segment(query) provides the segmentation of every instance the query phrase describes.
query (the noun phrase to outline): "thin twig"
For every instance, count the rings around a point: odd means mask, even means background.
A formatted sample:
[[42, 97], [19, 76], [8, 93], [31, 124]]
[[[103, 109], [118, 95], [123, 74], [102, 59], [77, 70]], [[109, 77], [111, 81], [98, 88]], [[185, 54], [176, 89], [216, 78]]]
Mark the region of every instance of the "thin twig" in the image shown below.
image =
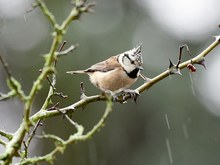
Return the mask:
[[106, 107], [105, 111], [102, 117], [99, 121], [92, 129], [93, 130], [91, 130], [81, 137], [80, 138], [79, 140], [85, 140], [91, 137], [100, 129], [104, 126], [106, 120], [112, 111], [112, 107], [113, 105], [111, 96], [110, 98], [107, 98]]
[[27, 158], [28, 150], [30, 143], [35, 135], [38, 127], [42, 125], [41, 124], [42, 119], [39, 119], [37, 123], [35, 125], [32, 131], [29, 136], [29, 137], [25, 143], [24, 141], [25, 151], [25, 156], [23, 157]]
[[6, 142], [0, 139], [0, 144], [4, 146], [6, 146]]
[[26, 12], [24, 13], [30, 13], [31, 12], [39, 6], [39, 4], [37, 3], [32, 3], [32, 5], [24, 11]]
[[0, 130], [0, 135], [5, 137], [9, 140], [11, 140], [12, 139], [14, 135], [11, 133], [10, 133], [3, 131]]
[[52, 25], [55, 29], [58, 28], [58, 25], [53, 14], [51, 13], [45, 4], [42, 0], [35, 0], [37, 1], [37, 5], [41, 8], [41, 10], [48, 19]]
[[37, 138], [48, 139], [52, 139], [58, 142], [63, 144], [64, 142], [64, 140], [58, 136], [55, 135], [42, 133], [42, 135], [38, 135], [36, 136]]
[[186, 48], [186, 50], [191, 57], [191, 53], [189, 49], [188, 45], [184, 44], [185, 45], [181, 45], [179, 48], [179, 54], [178, 61], [176, 65], [177, 69], [178, 68], [181, 61], [183, 48]]
[[3, 59], [1, 55], [0, 56], [0, 61], [2, 64], [7, 76], [7, 84], [10, 89], [10, 91], [6, 94], [0, 93], [0, 100], [6, 100], [13, 97], [17, 95], [19, 96], [21, 100], [25, 100], [26, 98], [25, 94], [24, 93], [21, 89], [21, 85], [20, 84], [16, 79], [12, 77], [11, 72], [8, 66], [8, 63]]
[[63, 51], [59, 51], [57, 54], [58, 58], [60, 56], [66, 55], [74, 50], [78, 47], [78, 44], [74, 45], [72, 45], [67, 49]]
[[11, 98], [15, 96], [16, 96], [17, 92], [16, 94], [16, 91], [12, 90], [13, 91], [9, 91], [7, 94], [1, 93], [0, 94], [0, 101], [6, 100]]
[[4, 60], [0, 54], [0, 60], [6, 73], [9, 79], [11, 76], [11, 71], [9, 69], [7, 62], [5, 61]]
[[[58, 53], [60, 53], [63, 50], [64, 46], [66, 45], [67, 41], [63, 41], [63, 43], [60, 45], [60, 47], [58, 48]], [[57, 58], [55, 59], [55, 61], [54, 61], [54, 67], [56, 67], [56, 63], [57, 63]], [[54, 78], [54, 79], [56, 79]], [[55, 75], [55, 74], [54, 74]], [[55, 80], [54, 80], [55, 81]], [[54, 85], [55, 85], [55, 84]]]
[[79, 134], [80, 132], [81, 136], [83, 134], [83, 130], [84, 130], [83, 126], [78, 124], [78, 123], [72, 120], [67, 114], [63, 112], [58, 109], [56, 110], [63, 114], [66, 119], [77, 129], [77, 133]]

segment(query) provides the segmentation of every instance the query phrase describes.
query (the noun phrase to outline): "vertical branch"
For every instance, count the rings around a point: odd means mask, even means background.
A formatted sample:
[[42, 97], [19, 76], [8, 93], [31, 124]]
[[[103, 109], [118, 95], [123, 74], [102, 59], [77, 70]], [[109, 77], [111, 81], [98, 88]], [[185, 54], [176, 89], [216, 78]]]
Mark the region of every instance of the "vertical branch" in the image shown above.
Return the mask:
[[6, 94], [4, 94], [0, 93], [0, 100], [4, 100], [12, 97], [16, 95], [17, 95], [21, 98], [20, 99], [24, 101], [26, 98], [26, 97], [22, 89], [21, 90], [21, 85], [16, 79], [12, 77], [10, 69], [9, 70], [8, 65], [6, 61], [5, 62], [1, 55], [0, 54], [0, 61], [2, 64], [7, 76], [7, 84], [11, 91], [10, 91]]
[[39, 6], [41, 10], [51, 23], [54, 29], [53, 35], [53, 39], [51, 47], [49, 52], [45, 57], [45, 62], [42, 70], [40, 74], [37, 78], [32, 87], [27, 97], [25, 97], [25, 96], [20, 89], [19, 83], [13, 79], [9, 80], [14, 83], [11, 84], [16, 86], [12, 89], [16, 89], [17, 93], [21, 95], [24, 99], [25, 100], [24, 111], [24, 115], [23, 120], [19, 128], [15, 133], [13, 137], [10, 142], [6, 144], [5, 151], [5, 152], [0, 154], [0, 160], [4, 160], [4, 164], [10, 164], [14, 156], [17, 155], [18, 151], [20, 148], [25, 135], [29, 130], [30, 126], [32, 126], [32, 124], [29, 118], [34, 100], [38, 91], [42, 88], [42, 84], [45, 79], [49, 74], [54, 72], [54, 68], [53, 63], [56, 59], [57, 55], [56, 51], [59, 45], [62, 40], [67, 28], [72, 21], [79, 18], [80, 17], [82, 13], [88, 12], [90, 7], [94, 6], [92, 5], [86, 4], [83, 0], [81, 5], [76, 7], [74, 6], [70, 13], [70, 14], [63, 22], [62, 26], [59, 26], [56, 21], [53, 15], [48, 9], [42, 0], [36, 0], [37, 4], [37, 6]]
[[[51, 97], [54, 95], [55, 88], [56, 82], [56, 75], [54, 72], [52, 75], [52, 83], [50, 80], [48, 75], [47, 77], [48, 81], [50, 84], [50, 85], [49, 89], [48, 94], [43, 105], [41, 109], [45, 110], [48, 106], [50, 102]], [[28, 149], [31, 141], [35, 135], [37, 129], [41, 124], [41, 120], [43, 119], [39, 119], [32, 131], [29, 137], [26, 142], [24, 140], [24, 148], [25, 146], [24, 153], [24, 158], [27, 158], [28, 153]], [[64, 47], [66, 43], [66, 41], [64, 41], [61, 45], [58, 50], [58, 52], [62, 51], [62, 50]], [[53, 67], [55, 68], [57, 61], [58, 60], [54, 60], [54, 62]]]
[[[56, 75], [54, 72], [52, 75], [52, 81], [50, 85], [49, 91], [47, 95], [47, 98], [46, 98], [44, 103], [41, 109], [44, 109], [42, 110], [46, 109], [49, 104], [51, 96], [53, 95], [55, 86], [56, 84]], [[64, 47], [66, 43], [66, 41], [64, 41], [61, 45], [59, 49], [58, 48], [58, 52], [62, 51], [62, 50]], [[55, 58], [54, 65], [53, 67], [55, 68], [57, 61]]]

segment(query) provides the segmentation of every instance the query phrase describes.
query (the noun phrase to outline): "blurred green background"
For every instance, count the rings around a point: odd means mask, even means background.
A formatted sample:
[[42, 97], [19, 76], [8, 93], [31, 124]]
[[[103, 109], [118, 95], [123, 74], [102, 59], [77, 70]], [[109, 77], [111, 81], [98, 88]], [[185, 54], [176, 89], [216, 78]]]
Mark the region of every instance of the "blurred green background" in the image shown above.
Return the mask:
[[[123, 104], [116, 103], [113, 111], [104, 128], [89, 141], [70, 145], [63, 155], [58, 155], [54, 164], [97, 165], [168, 165], [172, 164], [179, 165], [218, 165], [220, 161], [220, 117], [220, 77], [219, 73], [220, 65], [220, 49], [216, 48], [206, 59], [207, 70], [197, 65], [197, 72], [192, 74], [187, 70], [182, 70], [182, 76], [175, 75], [165, 79], [158, 83], [149, 90], [142, 93], [138, 100], [137, 104], [130, 102]], [[168, 0], [97, 0], [94, 14], [84, 14], [79, 20], [72, 23], [65, 37], [68, 45], [77, 43], [81, 46], [75, 51], [66, 56], [59, 59], [57, 66], [57, 89], [67, 95], [68, 99], [54, 98], [54, 103], [59, 101], [61, 108], [79, 100], [80, 92], [79, 83], [84, 82], [87, 95], [93, 95], [101, 92], [89, 83], [88, 76], [82, 75], [71, 76], [64, 73], [69, 70], [84, 69], [97, 62], [130, 49], [142, 42], [144, 65], [144, 74], [149, 77], [153, 77], [168, 68], [169, 57], [174, 63], [178, 57], [179, 46], [186, 43], [194, 56], [202, 51], [215, 39], [211, 37], [219, 34], [218, 24], [220, 19], [219, 0], [178, 0], [174, 1]], [[6, 0], [0, 0], [0, 53], [8, 62], [13, 74], [22, 84], [24, 91], [28, 93], [44, 62], [42, 55], [48, 52], [52, 41], [52, 28], [39, 9], [25, 15], [25, 10], [30, 7], [31, 1], [23, 0], [10, 2]], [[22, 118], [22, 104], [16, 99], [0, 102], [0, 128], [13, 132], [17, 129]], [[86, 131], [91, 129], [104, 112], [105, 102], [98, 102], [89, 105], [83, 110], [77, 110], [73, 115], [72, 119], [85, 126]], [[66, 138], [76, 130], [68, 122], [60, 116], [45, 120], [38, 133], [44, 132], [57, 135]], [[60, 24], [71, 9], [70, 1], [47, 0], [45, 2]], [[53, 148], [53, 142], [46, 140], [33, 139], [31, 156], [47, 153]], [[39, 93], [35, 103], [33, 114], [41, 107], [48, 91], [48, 83], [45, 81], [43, 90]], [[7, 92], [5, 80], [5, 73], [0, 67], [0, 92]], [[131, 88], [134, 88], [143, 83], [141, 79]], [[189, 59], [188, 53], [184, 52], [183, 60]], [[0, 153], [4, 149], [0, 147]]]

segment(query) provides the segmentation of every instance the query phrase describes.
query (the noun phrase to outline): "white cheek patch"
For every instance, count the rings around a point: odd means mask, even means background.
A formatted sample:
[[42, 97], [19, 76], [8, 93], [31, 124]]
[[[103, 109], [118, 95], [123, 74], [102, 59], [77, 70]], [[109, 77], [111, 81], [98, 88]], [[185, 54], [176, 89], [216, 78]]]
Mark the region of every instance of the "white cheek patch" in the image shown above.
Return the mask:
[[131, 64], [131, 60], [126, 56], [124, 56], [123, 59], [123, 64], [127, 66], [129, 66]]

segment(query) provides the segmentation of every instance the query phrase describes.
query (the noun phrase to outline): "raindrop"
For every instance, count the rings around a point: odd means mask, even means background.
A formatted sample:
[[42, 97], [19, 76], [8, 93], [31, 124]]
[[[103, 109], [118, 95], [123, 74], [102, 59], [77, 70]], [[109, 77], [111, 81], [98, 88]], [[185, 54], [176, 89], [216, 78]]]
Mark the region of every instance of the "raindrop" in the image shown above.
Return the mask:
[[24, 17], [24, 21], [27, 22], [27, 19], [25, 14], [22, 16]]
[[166, 142], [166, 144], [169, 158], [170, 162], [170, 164], [173, 164], [173, 159], [170, 145], [169, 139], [167, 137]]
[[89, 157], [90, 165], [94, 165], [98, 164], [97, 151], [96, 145], [94, 141], [90, 141], [89, 146], [88, 144]]
[[170, 130], [170, 126], [167, 114], [165, 112], [165, 118], [168, 130]]
[[189, 136], [186, 124], [184, 122], [182, 126], [183, 132], [185, 139], [188, 139], [189, 137]]
[[194, 83], [193, 78], [191, 73], [189, 72], [190, 81], [191, 83], [191, 87], [193, 95], [193, 96], [197, 95], [195, 93]]

